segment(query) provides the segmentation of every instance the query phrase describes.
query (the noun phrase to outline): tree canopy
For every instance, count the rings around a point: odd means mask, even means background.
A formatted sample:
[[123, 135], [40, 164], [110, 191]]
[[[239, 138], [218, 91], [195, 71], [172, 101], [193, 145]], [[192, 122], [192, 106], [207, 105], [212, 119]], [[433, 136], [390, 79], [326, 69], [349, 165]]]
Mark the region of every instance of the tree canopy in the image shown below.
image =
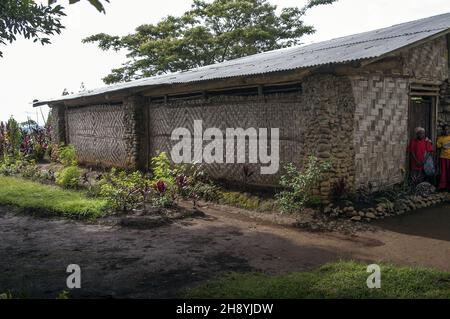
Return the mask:
[[[61, 18], [65, 16], [64, 9], [61, 5], [57, 4], [58, 0], [48, 0], [48, 4], [39, 4], [32, 0], [0, 0], [0, 45], [11, 43], [16, 40], [18, 35], [22, 36], [27, 39], [31, 39], [35, 42], [39, 42], [42, 44], [47, 44], [51, 42], [48, 36], [59, 34], [64, 27], [61, 23]], [[99, 12], [105, 12], [104, 6], [100, 0], [89, 0], [89, 3], [95, 7]], [[69, 4], [74, 4], [81, 0], [68, 0]], [[2, 57], [2, 53], [0, 50], [0, 57]], [[110, 0], [104, 0], [106, 3]]]
[[160, 74], [186, 70], [253, 54], [300, 44], [302, 36], [316, 32], [314, 27], [303, 23], [302, 18], [309, 9], [321, 5], [330, 4], [338, 0], [310, 0], [303, 8], [293, 7], [283, 8], [277, 13], [277, 6], [271, 4], [266, 0], [215, 0], [208, 2], [201, 0], [194, 0], [191, 9], [178, 17], [170, 15], [155, 24], [147, 24], [137, 27], [136, 32], [125, 36], [114, 36], [102, 33], [91, 36], [83, 40], [84, 43], [97, 43], [100, 49], [118, 51], [124, 49], [128, 51], [127, 60], [121, 67], [113, 69], [111, 73], [102, 80], [108, 84], [132, 80]]

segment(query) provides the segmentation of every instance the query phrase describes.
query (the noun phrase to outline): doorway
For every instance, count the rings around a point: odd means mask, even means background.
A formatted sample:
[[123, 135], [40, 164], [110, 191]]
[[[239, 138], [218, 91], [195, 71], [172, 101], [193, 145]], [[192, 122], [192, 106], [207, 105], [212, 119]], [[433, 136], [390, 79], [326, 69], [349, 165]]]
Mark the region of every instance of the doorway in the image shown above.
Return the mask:
[[411, 140], [415, 138], [415, 128], [419, 127], [423, 127], [426, 131], [426, 136], [434, 143], [436, 138], [435, 133], [435, 97], [429, 96], [412, 96], [410, 103], [409, 132], [409, 139]]

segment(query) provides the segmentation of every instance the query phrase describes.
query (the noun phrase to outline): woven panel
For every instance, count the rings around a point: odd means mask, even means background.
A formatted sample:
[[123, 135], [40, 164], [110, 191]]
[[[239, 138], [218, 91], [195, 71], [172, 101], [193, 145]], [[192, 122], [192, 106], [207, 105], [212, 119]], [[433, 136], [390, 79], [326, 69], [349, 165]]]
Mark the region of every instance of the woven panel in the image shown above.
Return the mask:
[[127, 165], [127, 145], [125, 136], [124, 110], [121, 105], [100, 105], [98, 106], [92, 106], [67, 110], [68, 132], [68, 143], [74, 145], [80, 162], [85, 163], [101, 163], [105, 165], [112, 165], [122, 167]]
[[438, 81], [443, 81], [449, 78], [448, 61], [448, 49], [446, 37], [444, 36], [407, 51], [404, 55], [405, 65], [404, 63], [405, 74], [409, 75], [415, 79], [419, 80]]
[[[280, 156], [282, 160], [280, 167], [287, 162], [298, 162], [303, 152], [303, 145], [302, 140], [307, 126], [307, 117], [301, 115], [305, 108], [299, 97], [293, 96], [289, 99], [272, 100], [268, 101], [255, 99], [224, 99], [220, 101], [212, 101], [177, 103], [166, 105], [150, 105], [150, 136], [151, 154], [155, 155], [159, 151], [165, 151], [169, 153], [177, 141], [171, 141], [170, 136], [173, 130], [180, 127], [187, 128], [193, 135], [193, 129], [194, 120], [203, 120], [203, 130], [214, 127], [225, 132], [226, 128], [269, 128], [280, 128]], [[208, 173], [215, 178], [221, 178], [239, 180], [243, 178], [243, 167], [246, 166], [256, 173], [251, 182], [255, 184], [266, 185], [273, 185], [278, 183], [280, 175], [260, 175], [260, 166], [256, 164], [209, 164], [207, 168]], [[209, 143], [204, 141], [204, 145]]]
[[353, 87], [356, 104], [355, 119], [354, 148], [355, 146], [356, 184], [360, 186], [371, 183], [376, 187], [400, 182], [402, 178], [401, 170], [404, 166], [406, 160], [405, 155], [407, 144], [408, 96], [408, 79], [374, 76], [353, 78]]

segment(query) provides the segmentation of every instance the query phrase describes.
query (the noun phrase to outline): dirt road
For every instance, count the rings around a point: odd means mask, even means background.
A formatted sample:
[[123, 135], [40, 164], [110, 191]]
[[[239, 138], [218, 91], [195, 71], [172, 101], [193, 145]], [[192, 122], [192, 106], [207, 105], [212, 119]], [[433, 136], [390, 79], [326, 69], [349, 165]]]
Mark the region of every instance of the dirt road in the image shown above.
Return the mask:
[[66, 287], [66, 267], [70, 264], [79, 264], [82, 272], [82, 288], [71, 292], [72, 296], [78, 298], [96, 297], [103, 298], [163, 298], [179, 296], [182, 290], [229, 271], [263, 271], [271, 273], [302, 271], [341, 258], [354, 258], [365, 262], [387, 261], [399, 264], [428, 266], [450, 271], [450, 205], [427, 210], [379, 224], [376, 231], [361, 232], [353, 236], [330, 233], [310, 233], [296, 229], [283, 227], [245, 218], [235, 218], [219, 209], [205, 208], [206, 217], [186, 220], [167, 226], [154, 229], [142, 230], [88, 224], [65, 220], [43, 219], [12, 214], [7, 208], [0, 208], [0, 292], [9, 290], [22, 293], [29, 297], [53, 298]]

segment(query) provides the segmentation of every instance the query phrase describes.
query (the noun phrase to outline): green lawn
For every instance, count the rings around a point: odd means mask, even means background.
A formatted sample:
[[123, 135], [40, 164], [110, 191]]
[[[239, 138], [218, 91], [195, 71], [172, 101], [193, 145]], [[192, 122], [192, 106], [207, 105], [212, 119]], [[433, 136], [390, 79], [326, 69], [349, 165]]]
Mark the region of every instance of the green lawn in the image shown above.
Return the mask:
[[87, 219], [96, 218], [102, 216], [106, 210], [107, 204], [105, 200], [88, 198], [84, 193], [70, 190], [65, 190], [55, 186], [46, 185], [20, 178], [0, 176], [0, 205], [11, 205], [19, 207], [31, 212], [68, 217], [78, 219]]
[[338, 262], [325, 265], [313, 271], [274, 276], [270, 276], [259, 273], [233, 273], [188, 291], [184, 297], [191, 298], [217, 298], [221, 299], [230, 298], [261, 299], [273, 298], [278, 299], [333, 298], [356, 299], [381, 298], [450, 298], [450, 273], [420, 268], [399, 267], [388, 265], [381, 265], [381, 289], [368, 289], [366, 282], [369, 275], [366, 271], [367, 265], [351, 262]]

